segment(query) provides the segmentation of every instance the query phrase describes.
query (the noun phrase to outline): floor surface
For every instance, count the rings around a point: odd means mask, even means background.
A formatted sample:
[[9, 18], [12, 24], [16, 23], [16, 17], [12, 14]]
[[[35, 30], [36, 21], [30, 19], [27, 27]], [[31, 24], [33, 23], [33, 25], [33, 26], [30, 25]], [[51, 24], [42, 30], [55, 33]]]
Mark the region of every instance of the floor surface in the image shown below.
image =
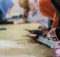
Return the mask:
[[48, 47], [42, 44], [39, 44], [33, 40], [25, 36], [26, 35], [29, 33], [23, 29], [36, 29], [39, 25], [38, 24], [34, 25], [30, 24], [31, 25], [27, 24], [23, 24], [21, 25], [0, 25], [0, 28], [6, 28], [6, 30], [1, 30], [0, 33], [0, 57], [52, 57], [51, 49]]

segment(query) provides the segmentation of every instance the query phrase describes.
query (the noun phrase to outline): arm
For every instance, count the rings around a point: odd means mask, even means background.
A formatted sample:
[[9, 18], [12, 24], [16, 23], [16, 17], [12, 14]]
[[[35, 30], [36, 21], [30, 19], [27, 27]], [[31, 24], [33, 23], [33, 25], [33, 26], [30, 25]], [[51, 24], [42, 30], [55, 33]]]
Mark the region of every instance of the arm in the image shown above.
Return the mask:
[[54, 13], [53, 23], [52, 24], [51, 28], [56, 28], [57, 27], [58, 17], [56, 13]]

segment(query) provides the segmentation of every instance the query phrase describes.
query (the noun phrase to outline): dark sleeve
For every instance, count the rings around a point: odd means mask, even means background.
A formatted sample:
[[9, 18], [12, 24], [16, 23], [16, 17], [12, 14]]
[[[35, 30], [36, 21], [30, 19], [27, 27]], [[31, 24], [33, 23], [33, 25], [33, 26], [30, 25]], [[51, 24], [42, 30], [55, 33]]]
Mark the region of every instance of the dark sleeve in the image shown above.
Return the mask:
[[35, 30], [34, 33], [34, 34], [38, 35], [35, 37], [37, 38], [43, 34], [43, 32], [39, 30]]

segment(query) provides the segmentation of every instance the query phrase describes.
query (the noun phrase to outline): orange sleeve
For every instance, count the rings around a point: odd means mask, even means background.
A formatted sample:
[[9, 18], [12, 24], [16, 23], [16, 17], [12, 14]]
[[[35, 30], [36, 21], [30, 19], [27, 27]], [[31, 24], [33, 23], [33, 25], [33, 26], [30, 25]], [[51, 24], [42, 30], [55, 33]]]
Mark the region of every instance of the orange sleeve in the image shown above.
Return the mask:
[[56, 28], [57, 27], [58, 17], [56, 13], [54, 13], [53, 23], [52, 24], [52, 28]]
[[52, 5], [50, 0], [41, 0], [39, 4], [39, 8], [41, 13], [42, 13], [42, 15], [49, 17], [53, 17], [54, 15], [54, 9]]
[[58, 20], [58, 17], [55, 10], [54, 9], [52, 5], [51, 0], [41, 0], [39, 4], [39, 9], [42, 14], [43, 15], [48, 17], [52, 17], [53, 18], [53, 22], [51, 27], [54, 28], [56, 28]]

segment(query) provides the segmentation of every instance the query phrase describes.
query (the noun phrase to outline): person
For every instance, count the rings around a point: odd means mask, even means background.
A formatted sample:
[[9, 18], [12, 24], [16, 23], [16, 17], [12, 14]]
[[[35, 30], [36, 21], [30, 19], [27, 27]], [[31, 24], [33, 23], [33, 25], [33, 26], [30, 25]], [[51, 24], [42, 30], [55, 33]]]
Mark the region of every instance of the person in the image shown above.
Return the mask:
[[27, 22], [27, 20], [29, 8], [28, 0], [19, 0], [19, 6], [23, 8], [24, 10], [23, 19], [26, 24]]
[[30, 9], [28, 13], [28, 17], [27, 21], [30, 23], [32, 23], [36, 20], [38, 20], [36, 18], [37, 12], [35, 8], [34, 0], [32, 1], [33, 0], [29, 0], [29, 9]]
[[[53, 21], [51, 27], [52, 28], [56, 28], [58, 19], [58, 16], [53, 6], [52, 5], [51, 0], [41, 0], [39, 3], [39, 7], [40, 11], [42, 14], [43, 15], [48, 17], [49, 19], [51, 17], [53, 19], [50, 19]], [[50, 20], [49, 20], [49, 21], [50, 21]]]
[[50, 31], [51, 33], [55, 32], [54, 33], [60, 41], [60, 1], [58, 0], [51, 0], [52, 5], [54, 6], [55, 10], [56, 11], [58, 15], [58, 19], [57, 26], [56, 28], [52, 28]]
[[5, 20], [5, 18], [8, 12], [9, 16], [10, 15], [12, 11], [13, 4], [12, 0], [0, 0], [0, 10], [2, 19], [1, 17], [0, 22], [0, 24], [7, 24], [8, 22], [9, 21]]
[[51, 0], [52, 3], [58, 15], [58, 18], [57, 27], [60, 27], [60, 1], [59, 0], [55, 1], [57, 0]]
[[13, 4], [12, 0], [7, 1], [9, 0], [1, 0], [1, 7], [0, 8], [3, 14], [3, 16], [2, 14], [3, 18], [5, 18], [8, 12], [9, 15], [10, 13], [11, 15]]
[[24, 17], [28, 18], [27, 17], [29, 9], [29, 7], [28, 0], [19, 0], [19, 4], [24, 10]]
[[[42, 15], [39, 11], [38, 6], [38, 4], [35, 0], [31, 1], [33, 0], [29, 0], [29, 7], [30, 9], [28, 13], [28, 19], [27, 19], [29, 23], [40, 23], [40, 24], [45, 26], [48, 27], [48, 18]], [[44, 25], [44, 23], [45, 23], [45, 24]]]

